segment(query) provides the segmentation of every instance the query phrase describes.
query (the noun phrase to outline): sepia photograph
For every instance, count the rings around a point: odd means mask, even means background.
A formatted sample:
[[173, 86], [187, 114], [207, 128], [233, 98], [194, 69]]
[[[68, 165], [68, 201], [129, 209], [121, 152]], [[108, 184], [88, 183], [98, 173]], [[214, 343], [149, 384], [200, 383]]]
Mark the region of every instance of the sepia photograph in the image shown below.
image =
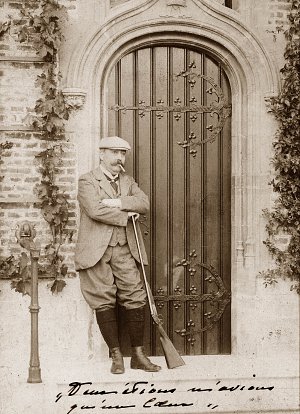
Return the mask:
[[300, 282], [300, 0], [0, 0], [0, 414], [90, 414], [111, 413], [134, 414], [209, 414], [295, 414], [300, 412], [299, 309]]

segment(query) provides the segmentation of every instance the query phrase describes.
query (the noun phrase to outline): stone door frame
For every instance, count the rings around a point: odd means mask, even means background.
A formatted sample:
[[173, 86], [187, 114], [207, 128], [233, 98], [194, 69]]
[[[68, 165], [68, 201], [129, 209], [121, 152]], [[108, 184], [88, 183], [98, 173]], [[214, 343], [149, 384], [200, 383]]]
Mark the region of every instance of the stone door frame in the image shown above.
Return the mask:
[[[84, 173], [98, 164], [98, 140], [107, 133], [107, 115], [103, 108], [107, 107], [105, 87], [109, 73], [118, 60], [130, 51], [147, 45], [163, 43], [190, 45], [205, 51], [221, 62], [229, 79], [232, 93], [232, 353], [237, 355], [246, 353], [253, 342], [247, 335], [241, 341], [237, 340], [239, 332], [245, 329], [244, 315], [249, 306], [250, 313], [256, 289], [256, 273], [267, 264], [268, 256], [261, 250], [262, 226], [256, 215], [261, 209], [257, 200], [262, 198], [264, 193], [268, 193], [267, 186], [268, 165], [266, 161], [271, 155], [271, 140], [276, 128], [275, 122], [267, 112], [265, 100], [277, 94], [279, 87], [279, 72], [262, 44], [251, 31], [240, 20], [236, 12], [210, 0], [187, 0], [184, 10], [178, 10], [177, 14], [166, 15], [166, 1], [158, 0], [149, 0], [140, 5], [136, 1], [128, 2], [126, 8], [122, 6], [121, 11], [115, 10], [107, 17], [106, 23], [79, 44], [73, 54], [65, 79], [68, 93], [80, 96], [86, 93], [86, 103], [70, 123], [70, 128], [74, 131], [73, 140], [77, 145], [80, 159], [79, 174]], [[245, 309], [245, 298], [249, 299]]]

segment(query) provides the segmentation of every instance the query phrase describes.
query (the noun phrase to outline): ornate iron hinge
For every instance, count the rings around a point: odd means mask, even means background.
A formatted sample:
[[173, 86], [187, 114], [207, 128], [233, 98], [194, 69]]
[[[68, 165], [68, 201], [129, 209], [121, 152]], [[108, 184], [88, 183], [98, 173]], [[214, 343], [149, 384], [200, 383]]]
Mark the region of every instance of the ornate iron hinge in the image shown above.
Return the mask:
[[174, 331], [179, 335], [187, 338], [187, 341], [194, 345], [195, 340], [195, 335], [211, 329], [220, 320], [224, 313], [226, 307], [230, 302], [231, 298], [231, 294], [226, 288], [222, 279], [213, 266], [203, 263], [195, 262], [197, 255], [194, 249], [190, 254], [188, 259], [183, 259], [175, 265], [177, 267], [182, 266], [187, 268], [188, 273], [192, 277], [195, 275], [198, 269], [205, 269], [210, 274], [203, 279], [210, 283], [215, 283], [217, 290], [206, 293], [198, 294], [197, 289], [193, 283], [190, 287], [190, 294], [182, 294], [182, 289], [178, 286], [174, 287], [174, 295], [165, 295], [162, 288], [157, 289], [158, 294], [154, 296], [158, 309], [164, 307], [165, 303], [173, 302], [173, 305], [176, 310], [180, 308], [183, 303], [190, 302], [190, 307], [193, 311], [197, 308], [197, 304], [207, 302], [215, 309], [204, 313], [203, 317], [206, 322], [204, 326], [198, 329], [196, 329], [194, 321], [191, 318], [183, 329]]
[[185, 78], [191, 89], [195, 87], [197, 80], [205, 80], [209, 85], [205, 92], [210, 95], [216, 94], [216, 100], [208, 105], [202, 105], [197, 103], [197, 99], [193, 95], [189, 100], [189, 105], [183, 105], [179, 97], [174, 98], [174, 105], [165, 105], [162, 99], [157, 100], [155, 105], [146, 104], [144, 100], [140, 99], [137, 105], [123, 105], [115, 104], [108, 109], [125, 114], [129, 111], [137, 111], [139, 116], [142, 118], [148, 113], [154, 113], [158, 119], [162, 119], [166, 113], [173, 114], [174, 119], [178, 121], [182, 118], [182, 114], [189, 114], [189, 118], [192, 123], [195, 123], [199, 115], [204, 114], [217, 115], [218, 120], [214, 125], [210, 124], [205, 127], [208, 132], [206, 138], [198, 138], [192, 130], [183, 141], [176, 143], [184, 148], [188, 148], [191, 155], [195, 158], [197, 151], [195, 147], [214, 141], [223, 128], [226, 120], [231, 114], [231, 106], [227, 101], [221, 88], [214, 79], [206, 75], [194, 71], [196, 66], [193, 60], [189, 65], [188, 70], [183, 70], [174, 75], [175, 81], [181, 78]]

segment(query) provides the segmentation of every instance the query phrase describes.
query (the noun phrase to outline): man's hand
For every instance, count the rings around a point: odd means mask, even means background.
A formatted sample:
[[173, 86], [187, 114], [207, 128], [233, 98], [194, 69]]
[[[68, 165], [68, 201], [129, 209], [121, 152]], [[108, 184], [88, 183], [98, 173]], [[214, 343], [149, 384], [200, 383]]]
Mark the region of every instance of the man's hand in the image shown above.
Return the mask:
[[128, 217], [131, 217], [135, 220], [137, 220], [139, 217], [140, 216], [139, 213], [133, 212], [128, 212]]
[[111, 207], [117, 208], [121, 208], [122, 207], [121, 200], [119, 199], [103, 199], [101, 202], [105, 205]]

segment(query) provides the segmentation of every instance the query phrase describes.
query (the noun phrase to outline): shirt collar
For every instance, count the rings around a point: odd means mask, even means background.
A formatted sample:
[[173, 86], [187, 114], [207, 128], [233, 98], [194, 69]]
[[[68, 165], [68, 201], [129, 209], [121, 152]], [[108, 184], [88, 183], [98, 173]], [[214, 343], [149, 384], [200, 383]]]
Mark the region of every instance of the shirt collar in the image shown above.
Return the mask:
[[118, 178], [118, 174], [114, 175], [114, 176], [105, 168], [103, 164], [100, 164], [100, 169], [101, 167], [102, 172], [110, 178], [114, 180]]

